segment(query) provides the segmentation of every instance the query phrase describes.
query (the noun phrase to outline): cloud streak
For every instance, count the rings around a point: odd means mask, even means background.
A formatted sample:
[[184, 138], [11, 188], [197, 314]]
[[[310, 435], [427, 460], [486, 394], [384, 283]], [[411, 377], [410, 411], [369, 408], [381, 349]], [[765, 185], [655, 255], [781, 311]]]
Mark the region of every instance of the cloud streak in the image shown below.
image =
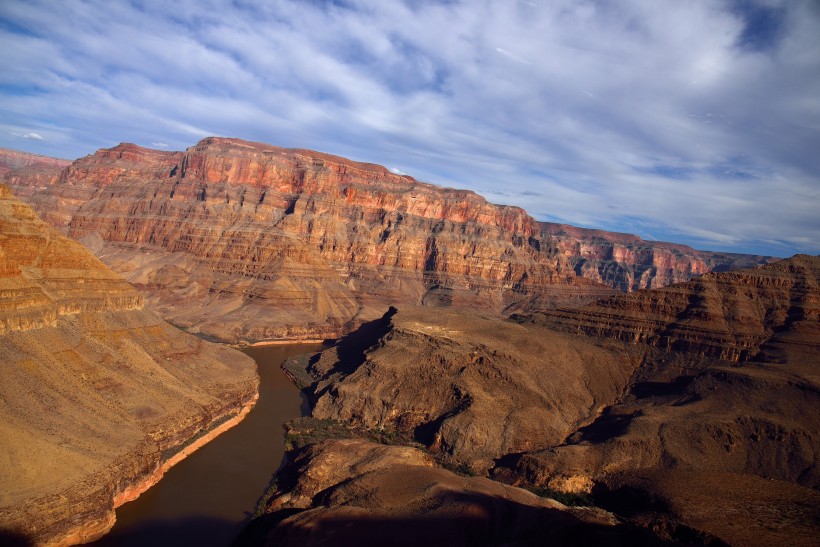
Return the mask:
[[290, 147], [305, 147], [395, 167], [417, 178], [444, 185], [471, 188], [494, 200], [523, 206], [536, 217], [675, 240], [699, 247], [785, 255], [797, 252], [820, 253], [820, 159], [820, 9], [811, 0], [719, 0], [699, 2], [592, 1], [512, 2], [295, 1], [281, 0], [263, 4], [217, 0], [116, 3], [97, 0], [60, 2], [9, 0], [0, 4], [0, 129], [0, 146], [23, 148], [21, 134], [45, 135], [48, 139], [23, 141], [34, 152], [75, 158], [124, 140], [179, 150], [210, 134], [242, 137]]

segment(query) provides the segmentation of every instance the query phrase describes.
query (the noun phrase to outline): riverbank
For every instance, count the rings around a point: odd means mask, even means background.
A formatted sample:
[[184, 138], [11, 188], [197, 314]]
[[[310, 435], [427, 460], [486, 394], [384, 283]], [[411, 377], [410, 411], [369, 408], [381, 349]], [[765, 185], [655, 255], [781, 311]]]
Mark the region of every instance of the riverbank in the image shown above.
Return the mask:
[[[284, 452], [283, 423], [301, 415], [302, 395], [280, 370], [279, 364], [291, 356], [320, 349], [320, 344], [278, 344], [245, 348], [245, 353], [256, 361], [260, 381], [258, 401], [240, 422], [208, 442], [203, 438], [196, 441], [207, 442], [204, 446], [187, 455], [165, 474], [162, 479], [132, 502], [126, 503], [117, 509], [117, 521], [110, 533], [94, 543], [94, 547], [125, 547], [147, 545], [155, 547], [193, 544], [206, 547], [223, 547], [229, 544], [245, 525], [259, 498], [279, 466]], [[176, 456], [168, 453], [167, 458]]]
[[114, 498], [114, 510], [127, 503], [135, 500], [142, 494], [160, 481], [165, 474], [173, 467], [217, 437], [240, 423], [252, 409], [256, 403], [259, 396], [257, 392], [251, 401], [244, 405], [235, 416], [221, 423], [211, 430], [200, 436], [193, 442], [189, 444], [159, 465], [156, 470], [139, 482], [124, 490]]
[[226, 420], [218, 418], [211, 422], [218, 425], [197, 437], [195, 441], [185, 445], [190, 439], [184, 439], [180, 444], [185, 446], [168, 459], [158, 461], [157, 466], [114, 495], [112, 508], [103, 514], [98, 514], [44, 543], [44, 547], [64, 547], [92, 542], [104, 537], [116, 524], [116, 510], [124, 505], [137, 499], [143, 494], [158, 483], [168, 471], [192, 454], [222, 434], [239, 424], [253, 408], [258, 398], [258, 390], [251, 399], [245, 403], [237, 414]]

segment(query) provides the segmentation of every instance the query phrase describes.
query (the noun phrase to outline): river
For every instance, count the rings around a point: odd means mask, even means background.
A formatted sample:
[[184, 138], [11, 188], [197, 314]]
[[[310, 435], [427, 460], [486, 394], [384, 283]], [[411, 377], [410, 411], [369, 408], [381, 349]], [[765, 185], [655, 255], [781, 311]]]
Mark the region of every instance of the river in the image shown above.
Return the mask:
[[169, 470], [160, 481], [137, 499], [116, 509], [117, 522], [109, 534], [91, 545], [98, 547], [184, 545], [227, 546], [244, 527], [284, 456], [283, 422], [301, 415], [304, 403], [303, 395], [290, 381], [280, 368], [281, 363], [290, 356], [322, 350], [321, 344], [287, 344], [249, 347], [243, 351], [256, 360], [261, 381], [259, 398], [256, 405], [241, 423], [221, 435]]

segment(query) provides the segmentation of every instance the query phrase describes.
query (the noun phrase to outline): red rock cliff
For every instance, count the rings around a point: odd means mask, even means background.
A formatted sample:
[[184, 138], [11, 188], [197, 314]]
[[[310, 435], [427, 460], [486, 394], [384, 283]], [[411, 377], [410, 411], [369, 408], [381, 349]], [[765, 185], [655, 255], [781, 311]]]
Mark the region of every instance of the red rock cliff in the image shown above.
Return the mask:
[[311, 151], [287, 149], [235, 139], [211, 137], [184, 152], [162, 152], [125, 143], [80, 159], [49, 180], [7, 172], [8, 183], [48, 221], [73, 237], [84, 239], [106, 263], [148, 294], [148, 302], [176, 324], [228, 340], [278, 338], [322, 338], [339, 336], [363, 320], [380, 316], [390, 304], [456, 305], [496, 310], [536, 310], [606, 296], [606, 285], [626, 290], [681, 281], [737, 260], [716, 260], [684, 246], [643, 241], [634, 236], [537, 223], [520, 208], [491, 204], [473, 192], [438, 187], [392, 173], [383, 167]]
[[14, 182], [45, 218], [75, 238], [94, 238], [103, 260], [149, 294], [149, 302], [178, 324], [226, 339], [338, 336], [360, 320], [380, 315], [389, 303], [457, 304], [500, 310], [521, 297], [547, 292], [563, 299], [606, 294], [606, 289], [576, 276], [565, 260], [541, 249], [536, 222], [520, 208], [492, 205], [473, 192], [441, 188], [391, 173], [383, 167], [304, 150], [291, 150], [233, 139], [208, 138], [183, 153], [152, 151], [126, 143], [75, 161], [53, 184], [37, 187], [20, 179]]
[[769, 263], [778, 260], [772, 257], [703, 251], [697, 250], [685, 245], [655, 241], [647, 241], [630, 234], [580, 228], [568, 225], [551, 223], [539, 223], [540, 235], [562, 256], [566, 258], [578, 275], [608, 285], [626, 292], [647, 288], [658, 288], [685, 281], [710, 271], [723, 271]]

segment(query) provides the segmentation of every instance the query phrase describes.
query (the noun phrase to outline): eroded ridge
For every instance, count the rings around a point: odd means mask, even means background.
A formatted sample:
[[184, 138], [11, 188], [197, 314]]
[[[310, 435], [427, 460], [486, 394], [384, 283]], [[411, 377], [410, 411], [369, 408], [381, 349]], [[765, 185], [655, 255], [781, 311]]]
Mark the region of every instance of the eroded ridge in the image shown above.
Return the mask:
[[0, 184], [0, 362], [4, 368], [0, 391], [0, 444], [3, 448], [0, 469], [0, 529], [36, 544], [65, 545], [88, 541], [106, 532], [114, 524], [114, 508], [138, 495], [157, 481], [165, 470], [198, 446], [240, 420], [256, 400], [258, 381], [254, 361], [237, 351], [201, 340], [181, 332], [143, 308], [143, 297], [81, 245], [58, 234]]

